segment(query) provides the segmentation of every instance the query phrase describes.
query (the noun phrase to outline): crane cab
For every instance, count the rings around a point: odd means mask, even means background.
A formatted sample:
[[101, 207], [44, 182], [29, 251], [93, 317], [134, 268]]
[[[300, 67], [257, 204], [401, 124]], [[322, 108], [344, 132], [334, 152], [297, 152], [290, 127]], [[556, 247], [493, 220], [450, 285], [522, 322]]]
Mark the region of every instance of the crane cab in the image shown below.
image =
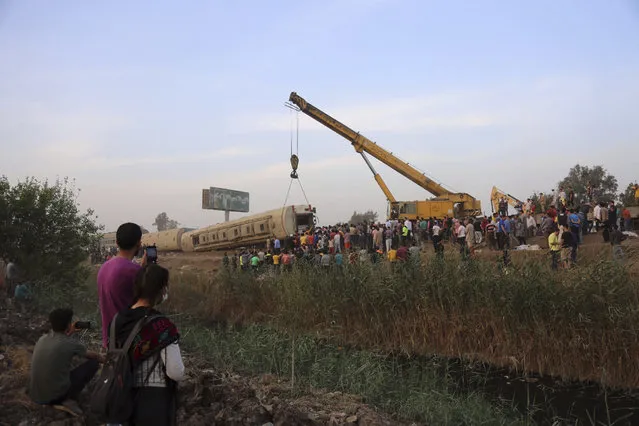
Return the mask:
[[430, 200], [389, 203], [389, 218], [393, 220], [402, 219], [416, 220], [418, 218], [429, 218], [431, 217], [441, 219], [445, 217], [463, 217], [466, 213], [463, 203], [456, 203], [449, 200], [440, 200], [434, 199]]

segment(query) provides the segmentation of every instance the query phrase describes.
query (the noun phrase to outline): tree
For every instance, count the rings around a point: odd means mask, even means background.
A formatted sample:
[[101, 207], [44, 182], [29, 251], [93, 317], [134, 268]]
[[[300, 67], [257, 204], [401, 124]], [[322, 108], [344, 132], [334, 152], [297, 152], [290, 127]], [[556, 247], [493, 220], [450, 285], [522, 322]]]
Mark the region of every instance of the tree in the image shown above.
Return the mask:
[[51, 184], [47, 181], [42, 182], [34, 178], [29, 178], [12, 186], [6, 176], [0, 176], [0, 256], [5, 263], [11, 261], [16, 263], [24, 279], [45, 281], [49, 284], [61, 284], [71, 286], [80, 282], [88, 271], [83, 266], [83, 262], [87, 260], [91, 252], [98, 244], [102, 227], [96, 224], [94, 212], [90, 209], [83, 213], [79, 209], [77, 201], [77, 190], [67, 178]]
[[371, 210], [362, 213], [355, 211], [352, 216], [349, 223], [352, 224], [365, 223], [363, 222], [369, 223], [373, 223], [377, 221], [378, 217], [378, 213]]
[[176, 220], [170, 219], [166, 213], [167, 212], [163, 212], [158, 214], [153, 224], [157, 229], [159, 231], [163, 231], [177, 228], [179, 224]]
[[559, 186], [564, 188], [567, 194], [571, 186], [575, 193], [575, 201], [588, 200], [587, 191], [589, 185], [592, 189], [592, 198], [596, 201], [608, 202], [617, 199], [617, 195], [618, 186], [617, 179], [601, 166], [597, 165], [592, 167], [584, 166], [578, 164], [569, 170], [569, 175], [559, 182]]
[[623, 206], [630, 206], [639, 205], [638, 201], [635, 197], [636, 192], [635, 192], [638, 187], [639, 189], [639, 184], [636, 182], [632, 183], [629, 183], [625, 191], [619, 194], [619, 200]]

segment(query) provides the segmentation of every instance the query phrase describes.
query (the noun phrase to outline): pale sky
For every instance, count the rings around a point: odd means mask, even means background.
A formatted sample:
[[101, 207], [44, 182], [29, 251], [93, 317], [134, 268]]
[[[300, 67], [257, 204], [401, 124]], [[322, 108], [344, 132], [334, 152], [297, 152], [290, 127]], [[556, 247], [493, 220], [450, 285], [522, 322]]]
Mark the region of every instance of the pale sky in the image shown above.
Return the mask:
[[[237, 1], [132, 1], [0, 0], [0, 172], [14, 181], [29, 176], [53, 179], [57, 176], [75, 178], [82, 206], [94, 208], [108, 231], [131, 220], [150, 228], [157, 213], [164, 211], [185, 226], [203, 226], [223, 221], [223, 212], [201, 210], [201, 189], [218, 185], [251, 193], [251, 213], [282, 207], [289, 183], [290, 134], [297, 117], [283, 105], [292, 91], [414, 165], [448, 187], [478, 197], [490, 214], [489, 194], [493, 184], [520, 198], [552, 188], [575, 164], [604, 166], [619, 179], [620, 189], [639, 177], [639, 2], [632, 0], [443, 1], [413, 0]], [[362, 159], [346, 140], [302, 114], [299, 118], [299, 173], [310, 202], [317, 208], [321, 224], [348, 220], [354, 210], [373, 209], [385, 215], [385, 198]], [[398, 200], [428, 199], [430, 194], [378, 162], [373, 163]], [[295, 183], [287, 204], [304, 203], [303, 195]]]

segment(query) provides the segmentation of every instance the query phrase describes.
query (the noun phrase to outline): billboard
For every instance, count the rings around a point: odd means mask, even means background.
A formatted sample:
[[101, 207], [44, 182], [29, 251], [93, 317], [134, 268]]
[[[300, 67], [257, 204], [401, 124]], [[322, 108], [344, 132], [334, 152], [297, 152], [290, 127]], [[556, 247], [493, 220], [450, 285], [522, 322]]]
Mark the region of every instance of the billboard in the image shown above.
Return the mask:
[[210, 187], [209, 189], [202, 189], [202, 208], [205, 209], [240, 212], [249, 212], [249, 193], [240, 191], [214, 187]]

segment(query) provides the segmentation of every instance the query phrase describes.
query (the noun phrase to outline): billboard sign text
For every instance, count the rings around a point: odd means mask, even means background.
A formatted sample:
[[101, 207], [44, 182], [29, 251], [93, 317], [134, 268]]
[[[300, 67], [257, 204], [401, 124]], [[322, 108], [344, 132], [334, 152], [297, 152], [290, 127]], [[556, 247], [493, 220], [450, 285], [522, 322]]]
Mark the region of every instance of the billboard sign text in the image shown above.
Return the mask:
[[249, 193], [240, 191], [214, 187], [210, 187], [209, 189], [202, 189], [202, 208], [204, 209], [239, 212], [249, 212]]

